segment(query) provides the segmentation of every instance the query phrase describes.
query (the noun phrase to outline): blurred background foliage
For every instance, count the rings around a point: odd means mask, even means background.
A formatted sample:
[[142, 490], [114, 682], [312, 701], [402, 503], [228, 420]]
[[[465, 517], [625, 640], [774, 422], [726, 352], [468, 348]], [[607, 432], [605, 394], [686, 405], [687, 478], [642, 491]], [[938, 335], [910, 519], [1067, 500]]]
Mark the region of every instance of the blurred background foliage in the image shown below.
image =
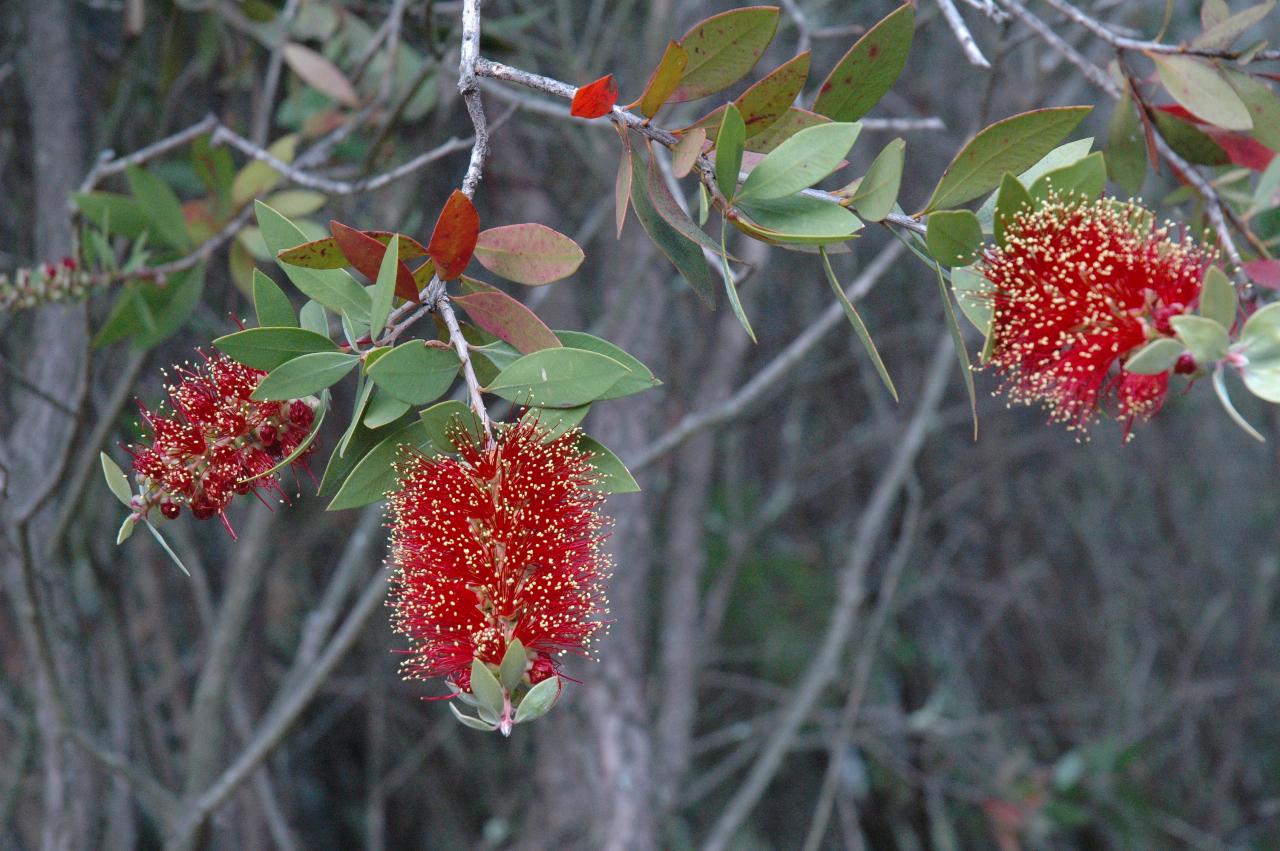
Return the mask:
[[[853, 335], [840, 325], [760, 400], [637, 472], [645, 493], [615, 497], [613, 631], [551, 716], [506, 740], [465, 730], [396, 675], [399, 643], [379, 611], [263, 768], [216, 812], [199, 841], [209, 848], [698, 848], [743, 783], [813, 660], [851, 566], [862, 560], [853, 626], [815, 710], [786, 745], [778, 772], [731, 840], [731, 848], [825, 848], [1271, 848], [1280, 846], [1280, 624], [1273, 601], [1279, 564], [1278, 413], [1241, 393], [1240, 408], [1271, 440], [1260, 447], [1222, 416], [1204, 387], [1176, 399], [1127, 446], [1118, 428], [1100, 427], [1083, 446], [1035, 410], [1005, 409], [989, 374], [978, 373], [981, 436], [972, 440], [967, 399], [949, 351], [932, 271], [900, 252], [859, 304], [904, 399], [893, 406]], [[15, 454], [45, 438], [20, 428], [22, 407], [38, 404], [21, 378], [50, 332], [26, 312], [0, 317], [9, 499], [49, 486], [72, 521], [36, 565], [72, 721], [176, 791], [192, 781], [192, 743], [212, 738], [214, 768], [229, 765], [306, 650], [306, 617], [331, 594], [345, 601], [384, 566], [379, 511], [326, 514], [303, 476], [288, 508], [235, 507], [236, 543], [215, 523], [174, 523], [173, 536], [197, 580], [181, 577], [148, 538], [112, 546], [118, 511], [97, 479], [77, 483], [49, 453], [42, 477], [23, 480]], [[296, 133], [303, 149], [353, 114], [284, 66], [278, 100], [258, 98], [287, 11], [292, 39], [330, 58], [378, 108], [317, 167], [337, 181], [383, 171], [470, 129], [455, 87], [459, 2], [407, 2], [392, 51], [376, 37], [392, 8], [384, 2], [157, 0], [9, 1], [0, 36], [0, 264], [30, 265], [67, 250], [39, 233], [37, 210], [65, 211], [65, 197], [40, 197], [41, 154], [36, 65], [74, 75], [75, 98], [46, 105], [78, 128], [67, 186], [77, 187], [101, 150], [134, 151], [211, 114], [262, 145]], [[630, 219], [620, 242], [611, 233], [617, 138], [609, 129], [556, 117], [531, 94], [485, 84], [490, 119], [518, 109], [494, 134], [493, 153], [477, 203], [486, 222], [539, 221], [572, 236], [588, 253], [578, 275], [532, 296], [549, 326], [598, 332], [645, 360], [665, 386], [593, 413], [586, 426], [625, 458], [635, 457], [688, 413], [719, 404], [815, 321], [830, 300], [816, 257], [738, 245], [755, 269], [742, 288], [760, 343], [749, 347], [730, 311], [706, 312]], [[961, 140], [992, 120], [1039, 106], [1100, 103], [1078, 134], [1104, 139], [1111, 105], [1021, 27], [966, 15], [995, 68], [970, 67], [932, 2], [922, 2], [908, 70], [871, 118], [940, 118], [946, 130], [867, 129], [852, 155], [855, 174], [896, 134], [908, 139], [903, 207], [922, 202]], [[69, 827], [73, 847], [159, 847], [164, 831], [125, 781], [71, 749], [68, 808], [46, 815], [33, 667], [18, 638], [11, 582], [0, 632], [0, 847], [38, 847], [51, 819]], [[700, 0], [489, 0], [482, 54], [578, 85], [612, 71], [633, 98], [663, 46], [700, 17], [738, 4]], [[183, 361], [250, 311], [241, 284], [264, 250], [251, 228], [209, 257], [202, 299], [166, 339], [143, 351], [123, 340], [91, 350], [84, 388], [45, 386], [43, 391], [83, 411], [69, 443], [78, 454], [102, 410], [116, 419], [104, 448], [133, 435], [135, 414], [112, 403], [124, 375], [129, 395], [158, 399], [162, 366]], [[465, 170], [466, 149], [374, 192], [299, 198], [303, 215], [427, 237], [434, 213]], [[811, 45], [818, 80], [862, 30], [897, 5], [886, 0], [794, 0], [761, 70]], [[217, 711], [192, 711], [219, 622], [241, 619]], [[926, 436], [889, 493], [883, 523], [859, 534], [916, 413]], [[1160, 27], [1163, 2], [1083, 3], [1091, 12], [1150, 36]], [[186, 202], [208, 195], [184, 147], [148, 166]], [[1165, 173], [1148, 175], [1143, 194], [1165, 214], [1194, 223], [1200, 211]], [[835, 268], [849, 282], [895, 243], [872, 226]], [[59, 315], [69, 337], [103, 327], [115, 290]], [[33, 19], [56, 15], [72, 50], [46, 53]], [[1173, 0], [1172, 37], [1196, 32], [1198, 5]], [[1105, 65], [1108, 49], [1064, 25], [1062, 35]], [[697, 104], [663, 114], [666, 127], [702, 114]]]

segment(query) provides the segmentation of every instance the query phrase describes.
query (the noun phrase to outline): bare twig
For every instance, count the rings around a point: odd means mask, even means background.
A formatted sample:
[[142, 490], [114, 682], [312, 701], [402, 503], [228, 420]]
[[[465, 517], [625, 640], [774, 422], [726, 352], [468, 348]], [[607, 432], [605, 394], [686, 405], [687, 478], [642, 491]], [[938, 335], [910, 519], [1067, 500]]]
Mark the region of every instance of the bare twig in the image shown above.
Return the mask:
[[[1178, 54], [1224, 59], [1235, 59], [1242, 55], [1243, 51], [1203, 48], [1185, 44], [1165, 44], [1158, 42], [1127, 37], [1118, 34], [1103, 24], [1064, 0], [1044, 0], [1045, 3], [1061, 13], [1075, 23], [1083, 27], [1115, 48], [1122, 50], [1134, 50], [1149, 53]], [[1268, 50], [1255, 53], [1252, 61], [1271, 61], [1280, 60], [1280, 50]]]
[[269, 54], [266, 74], [256, 102], [252, 126], [251, 137], [257, 145], [264, 145], [270, 132], [272, 109], [282, 73], [283, 59], [283, 49], [288, 42], [289, 28], [298, 10], [299, 0], [287, 0], [284, 8], [277, 20], [278, 37]]
[[[709, 409], [688, 414], [651, 444], [626, 460], [632, 470], [642, 469], [676, 448], [696, 433], [739, 416], [767, 394], [773, 387], [789, 375], [794, 367], [830, 332], [844, 321], [844, 311], [838, 303], [833, 303], [763, 368], [723, 402]], [[903, 249], [901, 243], [894, 241], [887, 244], [847, 289], [848, 298], [855, 300], [865, 295], [891, 267]]]
[[846, 642], [865, 594], [864, 581], [879, 538], [890, 517], [892, 507], [912, 469], [943, 395], [954, 354], [949, 339], [944, 334], [935, 346], [919, 406], [907, 426], [887, 469], [880, 477], [858, 524], [848, 559], [839, 576], [837, 597], [828, 627], [812, 659], [769, 733], [757, 758], [743, 783], [733, 795], [714, 824], [703, 851], [723, 851], [773, 779], [785, 755], [828, 684], [837, 673], [839, 656]]
[[970, 64], [985, 69], [990, 69], [990, 64], [978, 47], [962, 17], [951, 0], [935, 0], [945, 20], [955, 36]]

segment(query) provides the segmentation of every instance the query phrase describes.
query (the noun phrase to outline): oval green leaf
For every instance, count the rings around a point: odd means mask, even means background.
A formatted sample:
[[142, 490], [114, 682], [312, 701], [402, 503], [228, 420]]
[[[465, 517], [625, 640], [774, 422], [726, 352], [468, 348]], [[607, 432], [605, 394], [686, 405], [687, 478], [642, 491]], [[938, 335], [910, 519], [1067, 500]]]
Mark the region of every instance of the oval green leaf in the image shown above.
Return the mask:
[[911, 4], [905, 4], [879, 22], [856, 42], [838, 63], [823, 83], [813, 107], [814, 111], [838, 121], [855, 121], [863, 116], [887, 93], [899, 76], [905, 64], [914, 32], [914, 11]]
[[421, 340], [413, 340], [400, 345], [379, 359], [368, 371], [369, 378], [381, 388], [397, 398], [412, 405], [426, 404], [446, 392], [456, 376], [461, 363], [454, 350], [428, 346]]
[[519, 404], [555, 407], [576, 407], [599, 399], [621, 379], [629, 374], [627, 367], [611, 358], [592, 352], [568, 348], [544, 349], [524, 356], [500, 372], [485, 390]]
[[251, 397], [255, 401], [289, 400], [317, 393], [337, 382], [359, 363], [359, 356], [351, 354], [338, 352], [320, 352], [300, 356], [286, 362], [270, 372], [255, 389]]
[[1186, 347], [1178, 340], [1167, 337], [1161, 337], [1148, 343], [1128, 358], [1122, 366], [1125, 372], [1142, 375], [1157, 375], [1172, 369], [1181, 355], [1186, 351]]
[[259, 369], [270, 371], [289, 361], [302, 355], [327, 352], [338, 352], [339, 347], [326, 336], [302, 328], [284, 327], [264, 327], [245, 330], [218, 338], [213, 341], [214, 346], [237, 362]]
[[1253, 120], [1249, 110], [1229, 82], [1213, 64], [1197, 57], [1154, 53], [1151, 57], [1155, 63], [1161, 82], [1176, 101], [1205, 122], [1225, 129], [1238, 130], [1249, 130], [1253, 128]]
[[779, 21], [780, 9], [770, 6], [756, 6], [727, 11], [696, 23], [681, 39], [680, 44], [689, 56], [677, 88], [668, 99], [674, 103], [700, 98], [726, 88], [746, 75], [756, 63], [774, 36]]
[[753, 170], [744, 183], [738, 195], [739, 200], [771, 200], [791, 195], [811, 186], [835, 171], [853, 146], [861, 129], [861, 124], [834, 123], [811, 127], [799, 132], [766, 156]]

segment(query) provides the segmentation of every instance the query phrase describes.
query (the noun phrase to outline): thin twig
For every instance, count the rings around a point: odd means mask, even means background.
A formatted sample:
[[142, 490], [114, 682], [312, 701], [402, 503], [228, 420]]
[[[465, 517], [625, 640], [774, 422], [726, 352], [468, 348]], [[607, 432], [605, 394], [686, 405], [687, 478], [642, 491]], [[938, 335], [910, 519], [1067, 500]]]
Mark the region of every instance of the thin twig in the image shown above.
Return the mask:
[[[1077, 24], [1083, 27], [1115, 48], [1122, 50], [1134, 50], [1148, 53], [1179, 54], [1231, 60], [1239, 58], [1245, 52], [1220, 49], [1202, 48], [1184, 44], [1165, 44], [1158, 42], [1127, 37], [1118, 34], [1103, 24], [1064, 0], [1044, 0], [1044, 2]], [[1254, 54], [1252, 61], [1271, 61], [1280, 60], [1280, 50], [1267, 50]]]
[[[676, 448], [698, 432], [737, 417], [762, 398], [777, 384], [789, 375], [794, 367], [817, 346], [826, 335], [844, 321], [844, 312], [839, 304], [834, 302], [764, 367], [723, 402], [709, 409], [688, 414], [656, 440], [627, 459], [628, 467], [634, 471], [642, 469]], [[851, 301], [863, 297], [892, 266], [903, 249], [901, 243], [894, 241], [887, 244], [846, 290]]]
[[943, 17], [951, 29], [971, 65], [990, 70], [990, 64], [978, 47], [962, 17], [951, 0], [935, 0]]

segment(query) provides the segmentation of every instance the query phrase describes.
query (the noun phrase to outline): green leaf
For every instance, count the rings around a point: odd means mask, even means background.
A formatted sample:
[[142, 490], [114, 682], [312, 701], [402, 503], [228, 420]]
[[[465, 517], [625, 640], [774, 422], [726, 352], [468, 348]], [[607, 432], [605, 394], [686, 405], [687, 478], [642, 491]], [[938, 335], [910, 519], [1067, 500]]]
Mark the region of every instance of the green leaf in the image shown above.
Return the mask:
[[1020, 180], [1011, 173], [1005, 173], [996, 197], [995, 211], [993, 217], [994, 234], [997, 244], [1002, 247], [1006, 246], [1005, 234], [1007, 229], [1014, 221], [1018, 213], [1024, 209], [1034, 209], [1034, 203], [1030, 193]]
[[982, 244], [983, 236], [977, 216], [969, 210], [950, 210], [931, 213], [928, 218], [926, 243], [930, 256], [950, 267], [967, 266], [975, 260]]
[[589, 351], [567, 348], [541, 350], [524, 356], [500, 372], [485, 390], [518, 404], [548, 407], [576, 407], [596, 400], [606, 393], [622, 378], [629, 374], [627, 367], [611, 358]]
[[479, 703], [480, 707], [486, 708], [496, 716], [502, 716], [505, 706], [505, 696], [502, 686], [489, 669], [487, 665], [479, 659], [474, 659], [471, 667], [470, 676], [471, 691]]
[[[255, 159], [247, 163], [236, 175], [231, 186], [231, 195], [234, 206], [238, 208], [255, 198], [270, 192], [282, 179], [282, 174], [264, 161]], [[267, 148], [268, 152], [286, 164], [291, 164], [296, 152], [298, 138], [296, 134], [290, 134], [275, 141]]]
[[339, 443], [328, 459], [317, 494], [321, 496], [331, 497], [344, 483], [354, 468], [373, 447], [409, 423], [409, 417], [375, 430], [368, 428], [357, 422], [349, 438], [344, 434], [343, 439], [347, 441], [345, 446]]
[[413, 406], [383, 391], [374, 395], [366, 409], [363, 418], [364, 425], [371, 429], [379, 428], [395, 421], [405, 414]]
[[698, 22], [681, 38], [680, 43], [689, 57], [678, 85], [669, 100], [676, 103], [700, 98], [728, 87], [748, 73], [758, 60], [772, 39], [778, 24], [780, 11], [777, 7], [755, 6], [728, 11]]
[[884, 363], [865, 324], [850, 301], [833, 270], [826, 249], [820, 247], [819, 251], [828, 281], [857, 336], [870, 357], [876, 370], [895, 402], [899, 401], [898, 394]]
[[1215, 321], [1223, 327], [1229, 330], [1235, 323], [1237, 308], [1237, 299], [1234, 287], [1224, 272], [1218, 266], [1210, 266], [1205, 275], [1200, 296], [1199, 311], [1200, 315]]
[[993, 316], [993, 305], [991, 294], [993, 288], [989, 279], [969, 268], [952, 268], [950, 276], [952, 290], [962, 313], [985, 337], [990, 335]]
[[394, 234], [382, 259], [372, 293], [369, 320], [369, 332], [371, 340], [377, 340], [385, 327], [395, 297], [396, 281], [399, 270], [399, 236]]
[[[337, 443], [335, 453], [339, 457], [345, 456], [363, 420], [363, 416], [374, 389], [374, 384], [363, 375], [359, 375], [352, 413], [350, 417], [348, 426]], [[368, 428], [377, 428], [369, 424]]]
[[215, 339], [213, 345], [237, 362], [259, 369], [270, 371], [295, 358], [308, 354], [329, 352], [336, 353], [340, 348], [326, 336], [301, 328], [279, 327], [263, 327], [241, 331]]
[[791, 107], [776, 121], [770, 126], [747, 140], [746, 149], [756, 153], [766, 154], [774, 150], [785, 141], [804, 129], [832, 122], [827, 117], [796, 107]]
[[861, 221], [851, 212], [838, 204], [810, 196], [797, 195], [766, 201], [756, 201], [742, 204], [740, 210], [750, 218], [756, 227], [739, 219], [733, 224], [756, 238], [775, 243], [812, 244], [819, 245], [845, 241], [853, 237], [862, 226]]
[[673, 264], [703, 302], [709, 305], [714, 305], [714, 285], [709, 267], [700, 247], [670, 226], [654, 208], [648, 196], [647, 187], [648, 169], [642, 158], [634, 150], [630, 154], [634, 176], [631, 188], [632, 205], [644, 229], [658, 248]]
[[1253, 124], [1252, 137], [1272, 150], [1280, 150], [1280, 99], [1270, 85], [1262, 80], [1248, 74], [1237, 71], [1224, 71], [1227, 80], [1253, 116]]
[[144, 296], [150, 305], [153, 322], [150, 328], [134, 337], [135, 348], [146, 349], [154, 347], [176, 332], [183, 326], [199, 304], [204, 290], [206, 265], [202, 262], [191, 268], [171, 276], [164, 288], [148, 287]]
[[923, 212], [957, 205], [973, 199], [997, 186], [1006, 172], [1019, 173], [1033, 164], [1056, 146], [1064, 136], [1071, 132], [1092, 108], [1088, 106], [1073, 106], [1041, 109], [1018, 114], [994, 123], [981, 131], [958, 152], [946, 169]]
[[1205, 122], [1230, 130], [1249, 130], [1253, 128], [1253, 121], [1249, 110], [1228, 81], [1214, 65], [1198, 57], [1168, 54], [1151, 54], [1161, 82], [1176, 101]]
[[[1225, 384], [1223, 367], [1219, 366], [1213, 373], [1212, 381], [1215, 392], [1225, 410], [1235, 423], [1250, 436], [1260, 442], [1265, 442], [1265, 437], [1246, 421], [1236, 409], [1231, 401]], [[1275, 372], [1269, 385], [1255, 377], [1254, 384], [1250, 384], [1249, 374], [1247, 370], [1244, 375], [1246, 386], [1257, 395], [1269, 401], [1280, 401], [1280, 382], [1275, 381], [1280, 378], [1280, 372]], [[1260, 390], [1268, 394], [1263, 396]]]
[[474, 256], [485, 268], [506, 279], [529, 286], [540, 286], [560, 280], [574, 273], [584, 260], [584, 252], [572, 239], [546, 226], [535, 223], [523, 223], [487, 229], [479, 234]]
[[411, 421], [397, 428], [389, 427], [392, 433], [380, 440], [354, 464], [326, 510], [333, 511], [358, 507], [380, 501], [396, 487], [397, 475], [393, 465], [401, 456], [401, 446], [417, 447], [428, 442], [421, 421]]
[[126, 516], [119, 528], [116, 539], [116, 545], [118, 546], [122, 544], [131, 537], [138, 521], [135, 515], [131, 514]]
[[655, 161], [651, 158], [645, 186], [650, 204], [658, 214], [682, 236], [717, 254], [721, 253], [722, 247], [697, 226], [672, 195], [659, 168], [655, 166]]
[[935, 261], [935, 267], [947, 325], [966, 388], [971, 409], [974, 429], [974, 440], [978, 435], [978, 418], [975, 386], [971, 366], [964, 343], [962, 333], [946, 285], [941, 265]]
[[1160, 337], [1149, 342], [1128, 358], [1123, 365], [1124, 372], [1142, 375], [1157, 375], [1172, 369], [1181, 355], [1186, 351], [1186, 347], [1176, 339], [1165, 337]]
[[1240, 351], [1246, 362], [1241, 374], [1247, 388], [1257, 396], [1271, 402], [1280, 402], [1280, 303], [1273, 303], [1256, 311], [1245, 322], [1240, 334]]
[[733, 312], [753, 343], [757, 342], [756, 337], [749, 320], [741, 303], [736, 287], [736, 283], [729, 265], [725, 244], [727, 231], [727, 219], [722, 219], [720, 251], [720, 257], [722, 265], [722, 276], [727, 296]]
[[743, 155], [743, 148], [746, 136], [745, 124], [737, 107], [729, 103], [724, 112], [715, 143], [715, 168], [716, 182], [721, 194], [732, 202], [736, 192]]
[[524, 354], [510, 344], [502, 340], [495, 341], [481, 346], [471, 345], [470, 352], [474, 362], [477, 355], [481, 357], [493, 367], [494, 374], [520, 358]]
[[314, 394], [330, 386], [342, 378], [360, 362], [357, 355], [338, 352], [320, 352], [304, 355], [290, 360], [271, 371], [260, 383], [251, 396], [255, 401], [288, 400]]
[[450, 430], [462, 427], [477, 444], [484, 436], [480, 420], [466, 404], [455, 400], [448, 400], [429, 407], [421, 412], [420, 420], [427, 438], [439, 452], [452, 452], [455, 448], [450, 436]]
[[369, 377], [381, 388], [396, 397], [412, 405], [421, 405], [435, 400], [449, 389], [461, 365], [456, 352], [452, 349], [428, 346], [421, 340], [412, 340], [397, 347], [377, 361], [368, 371]]
[[326, 337], [329, 335], [328, 318], [324, 306], [313, 300], [309, 300], [303, 307], [299, 314], [299, 325], [303, 328]]
[[676, 41], [670, 41], [656, 68], [652, 74], [638, 103], [641, 114], [648, 118], [653, 117], [669, 99], [676, 88], [688, 62], [688, 54]]
[[149, 230], [149, 218], [139, 203], [130, 197], [114, 193], [101, 192], [72, 193], [72, 198], [78, 208], [87, 219], [110, 234], [117, 234], [130, 239], [136, 239], [145, 231]]
[[1179, 339], [1185, 344], [1198, 363], [1206, 366], [1217, 362], [1226, 356], [1230, 343], [1227, 329], [1214, 320], [1199, 316], [1183, 315], [1170, 317], [1170, 323]]
[[520, 684], [529, 665], [528, 657], [522, 642], [517, 638], [513, 638], [509, 644], [501, 662], [499, 670], [499, 683], [509, 692], [514, 692]]
[[[1053, 170], [1075, 163], [1090, 153], [1094, 141], [1091, 136], [1058, 146], [1039, 160], [1032, 166], [1019, 174], [1017, 178], [1024, 188], [1028, 188], [1040, 177]], [[998, 192], [990, 194], [980, 207], [977, 214], [985, 232], [992, 232], [992, 223]]]
[[588, 462], [595, 472], [598, 479], [592, 489], [612, 494], [638, 492], [641, 488], [625, 465], [617, 455], [593, 438], [584, 434], [578, 440], [577, 447], [581, 452], [589, 453], [591, 457]]
[[259, 327], [298, 327], [299, 321], [287, 296], [273, 280], [258, 269], [254, 269], [253, 278], [253, 299]]
[[1224, 149], [1213, 139], [1193, 124], [1161, 110], [1155, 110], [1154, 115], [1155, 124], [1159, 133], [1176, 153], [1192, 164], [1213, 166], [1230, 164], [1230, 158]]
[[167, 245], [178, 250], [185, 250], [191, 246], [192, 240], [187, 230], [181, 203], [170, 186], [158, 177], [137, 166], [130, 166], [126, 171], [126, 177], [131, 191], [141, 210], [147, 218], [150, 232]]
[[305, 190], [288, 190], [275, 193], [265, 199], [266, 203], [286, 217], [298, 217], [307, 216], [323, 208], [328, 198], [323, 194], [315, 191]]
[[904, 67], [914, 32], [914, 10], [910, 4], [905, 4], [886, 17], [860, 38], [836, 65], [822, 85], [813, 107], [815, 112], [828, 116], [837, 121], [855, 121], [865, 115], [891, 88]]
[[811, 186], [835, 171], [853, 146], [861, 129], [861, 124], [833, 123], [811, 127], [799, 132], [766, 156], [752, 171], [744, 183], [737, 197], [741, 201], [756, 201], [776, 199], [791, 195]]
[[904, 165], [905, 141], [897, 137], [882, 149], [864, 176], [850, 200], [851, 205], [863, 220], [881, 222], [893, 209], [897, 202]]
[[114, 496], [124, 505], [132, 510], [132, 503], [133, 491], [126, 476], [118, 465], [104, 452], [100, 452], [100, 461], [106, 482]]
[[599, 400], [606, 400], [620, 398], [650, 389], [662, 384], [642, 362], [611, 342], [584, 332], [570, 331], [555, 331], [556, 336], [566, 347], [594, 352], [611, 358], [624, 366], [628, 369], [628, 375], [618, 380]]
[[563, 435], [574, 428], [578, 427], [589, 411], [592, 405], [588, 404], [572, 408], [546, 408], [530, 407], [521, 417], [521, 422], [536, 422], [539, 428], [545, 431], [544, 441], [551, 441]]
[[1030, 196], [1037, 201], [1046, 201], [1052, 190], [1061, 200], [1070, 197], [1094, 200], [1101, 196], [1106, 184], [1106, 168], [1103, 153], [1095, 152], [1070, 165], [1053, 170], [1040, 177], [1030, 188]]
[[1114, 108], [1110, 122], [1106, 150], [1106, 160], [1108, 175], [1130, 195], [1138, 195], [1145, 180], [1148, 161], [1144, 132], [1127, 86], [1122, 96]]
[[777, 68], [751, 86], [734, 101], [745, 124], [746, 137], [750, 138], [768, 129], [786, 113], [802, 90], [807, 79], [810, 65], [810, 52], [805, 51]]
[[181, 571], [189, 577], [191, 575], [189, 571], [167, 541], [153, 525], [148, 521], [143, 520], [144, 524], [152, 536], [157, 541], [168, 556]]
[[[369, 294], [343, 269], [326, 270], [312, 269], [280, 262], [280, 267], [299, 290], [313, 300], [336, 312], [347, 312], [357, 324], [366, 325], [370, 315], [371, 298]], [[257, 220], [268, 248], [273, 255], [308, 241], [307, 237], [296, 225], [262, 202], [256, 202]]]
[[474, 729], [490, 732], [496, 731], [497, 726], [474, 717], [463, 713], [450, 700], [449, 707], [455, 718], [465, 726]]
[[526, 693], [516, 711], [514, 722], [518, 724], [534, 720], [546, 714], [554, 705], [559, 695], [561, 688], [559, 676], [552, 676], [535, 685]]
[[1219, 19], [1211, 18], [1212, 23], [1206, 23], [1204, 31], [1192, 40], [1191, 46], [1219, 50], [1224, 50], [1230, 47], [1246, 30], [1266, 19], [1275, 6], [1274, 0], [1267, 1], [1247, 8], [1234, 14], [1229, 14]]

